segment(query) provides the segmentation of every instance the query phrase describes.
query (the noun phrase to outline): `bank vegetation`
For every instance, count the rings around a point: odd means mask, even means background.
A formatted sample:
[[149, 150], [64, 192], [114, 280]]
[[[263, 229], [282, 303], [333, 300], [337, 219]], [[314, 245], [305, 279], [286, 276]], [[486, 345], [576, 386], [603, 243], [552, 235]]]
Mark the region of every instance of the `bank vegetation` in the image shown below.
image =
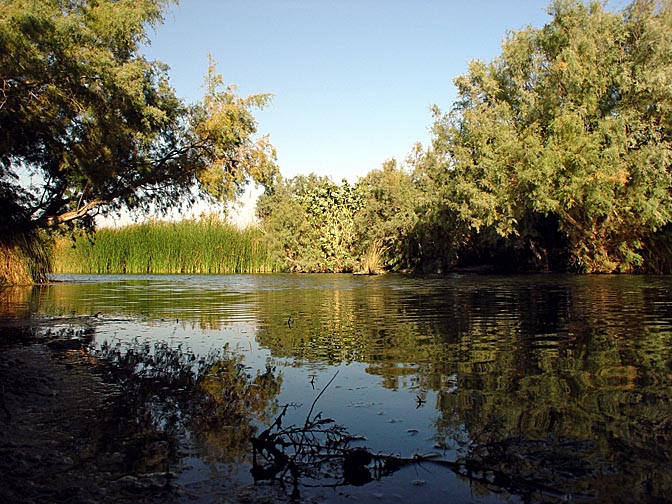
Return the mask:
[[240, 229], [213, 216], [194, 220], [186, 220], [178, 222], [152, 221], [115, 228], [101, 228], [93, 235], [79, 234], [73, 238], [65, 237], [57, 240], [54, 246], [53, 272], [59, 273], [114, 274], [212, 274], [265, 273], [278, 271], [262, 234], [257, 228]]
[[[449, 111], [433, 107], [430, 143], [413, 147], [405, 161], [390, 160], [355, 182], [337, 182], [310, 174], [284, 179], [275, 164], [275, 151], [265, 137], [258, 138], [252, 110], [268, 104], [268, 94], [239, 98], [233, 86], [224, 86], [211, 59], [205, 81], [206, 97], [192, 106], [182, 103], [167, 84], [167, 69], [158, 62], [146, 61], [137, 50], [147, 28], [162, 21], [165, 3], [76, 2], [67, 16], [49, 2], [33, 12], [14, 0], [0, 14], [0, 75], [5, 86], [0, 104], [0, 228], [4, 255], [32, 250], [24, 244], [53, 232], [92, 230], [95, 214], [153, 207], [163, 211], [193, 200], [195, 192], [220, 201], [233, 200], [251, 180], [265, 188], [257, 206], [258, 228], [250, 242], [261, 249], [261, 263], [247, 258], [245, 248], [236, 241], [209, 243], [215, 237], [202, 237], [202, 267], [194, 257], [160, 258], [128, 231], [125, 255], [93, 260], [97, 271], [151, 272], [160, 261], [170, 272], [207, 272], [242, 271], [343, 272], [487, 270], [502, 271], [569, 271], [583, 273], [672, 273], [672, 0], [635, 0], [619, 10], [599, 1], [552, 0], [548, 24], [507, 33], [499, 56], [491, 61], [472, 61], [465, 74], [454, 79], [458, 97]], [[48, 268], [40, 252], [22, 269], [35, 278]], [[135, 19], [119, 37], [97, 37], [114, 28], [114, 19]], [[12, 282], [13, 259], [3, 261], [3, 282]], [[101, 234], [97, 251], [105, 250], [107, 237]], [[27, 166], [32, 185], [21, 185]], [[79, 251], [86, 247], [77, 237]]]
[[473, 61], [465, 74], [456, 78], [457, 99], [448, 113], [435, 108], [430, 145], [417, 145], [403, 163], [390, 160], [352, 185], [309, 176], [280, 181], [263, 194], [257, 210], [263, 226], [288, 270], [343, 271], [353, 269], [372, 246], [382, 245], [381, 261], [387, 269], [435, 272], [464, 268], [488, 268], [500, 271], [569, 271], [585, 273], [668, 273], [672, 272], [672, 2], [636, 0], [620, 11], [595, 1], [556, 0], [548, 7], [552, 20], [542, 28], [529, 28], [508, 33], [502, 45], [501, 55], [492, 61]]

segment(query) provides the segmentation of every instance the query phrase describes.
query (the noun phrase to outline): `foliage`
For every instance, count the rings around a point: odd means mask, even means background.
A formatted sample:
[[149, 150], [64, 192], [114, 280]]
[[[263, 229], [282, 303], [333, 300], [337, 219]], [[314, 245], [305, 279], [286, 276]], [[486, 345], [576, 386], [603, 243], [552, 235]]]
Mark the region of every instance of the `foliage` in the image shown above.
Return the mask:
[[91, 227], [95, 213], [131, 208], [164, 210], [191, 199], [194, 185], [221, 200], [233, 197], [248, 178], [265, 184], [275, 176], [274, 152], [266, 139], [255, 140], [256, 123], [250, 110], [267, 105], [268, 94], [239, 98], [231, 86], [224, 88], [211, 60], [206, 80], [206, 97], [192, 106], [179, 99], [169, 85], [167, 65], [143, 58], [139, 46], [148, 42], [146, 30], [161, 22], [168, 0], [43, 1], [7, 0], [0, 7], [0, 228], [18, 225], [25, 230], [78, 222]]
[[320, 272], [369, 271], [365, 263], [376, 256], [377, 269], [407, 269], [413, 260], [409, 235], [417, 220], [414, 208], [417, 194], [411, 176], [394, 159], [383, 164], [382, 170], [374, 170], [353, 185], [344, 180], [339, 184], [314, 175], [296, 177], [290, 180], [279, 180], [262, 195], [257, 204], [257, 211], [262, 227], [289, 271]]
[[102, 228], [92, 236], [80, 235], [71, 240], [67, 238], [59, 238], [54, 248], [53, 271], [58, 273], [177, 274], [182, 273], [199, 274], [250, 273], [272, 272], [277, 269], [262, 233], [256, 228], [239, 229], [213, 216], [194, 220], [174, 222], [151, 221], [119, 228]]
[[272, 243], [276, 253], [285, 263], [285, 270], [299, 272], [333, 272], [352, 271], [355, 264], [353, 253], [353, 242], [355, 235], [355, 216], [362, 206], [363, 198], [361, 188], [357, 185], [351, 185], [345, 180], [339, 185], [329, 179], [312, 175], [306, 176], [298, 176], [289, 180], [280, 179], [261, 196], [257, 205], [257, 214], [261, 221], [262, 227]]
[[411, 267], [415, 259], [411, 242], [411, 232], [418, 220], [416, 208], [420, 194], [410, 174], [393, 158], [383, 163], [381, 169], [371, 171], [357, 183], [363, 188], [363, 201], [355, 218], [356, 236], [354, 247], [362, 258], [362, 269], [366, 270], [365, 262], [372, 252], [380, 255], [381, 265], [394, 270], [402, 270]]
[[26, 233], [15, 233], [9, 232], [0, 238], [0, 287], [8, 285], [24, 285], [31, 284], [35, 281], [43, 281], [47, 279], [47, 274], [51, 269], [51, 260], [50, 251], [51, 241], [41, 233], [33, 231]]
[[[670, 184], [672, 87], [672, 8], [668, 1], [635, 1], [620, 13], [608, 12], [600, 3], [558, 0], [550, 5], [551, 22], [540, 30], [530, 28], [508, 34], [500, 57], [491, 62], [472, 61], [467, 74], [455, 79], [459, 97], [452, 112], [444, 115], [437, 112], [434, 134], [435, 161], [443, 170], [446, 181], [443, 197], [446, 205], [477, 234], [487, 230], [546, 256], [549, 248], [567, 246], [573, 268], [588, 272], [634, 271], [644, 267], [642, 252], [648, 240], [670, 222], [672, 215]], [[545, 242], [534, 233], [549, 224], [558, 223]]]
[[445, 195], [448, 182], [444, 164], [438, 161], [442, 156], [439, 143], [435, 142], [434, 148], [423, 150], [418, 143], [409, 156], [409, 165], [412, 169], [412, 178], [415, 189], [414, 202], [414, 210], [417, 217], [407, 239], [409, 250], [409, 266], [419, 272], [444, 272], [453, 268], [459, 261], [463, 252], [468, 246], [471, 235], [459, 219], [456, 212], [448, 206]]
[[344, 179], [340, 185], [326, 179], [322, 184], [302, 190], [298, 195], [299, 200], [306, 213], [309, 223], [313, 229], [323, 257], [326, 271], [338, 272], [343, 271], [349, 271], [353, 270], [352, 243], [354, 236], [354, 217], [362, 205], [362, 198], [358, 186], [352, 186]]
[[208, 158], [197, 171], [197, 178], [204, 190], [213, 197], [223, 201], [231, 200], [242, 193], [248, 179], [263, 185], [270, 185], [278, 174], [278, 170], [274, 163], [276, 154], [267, 136], [254, 140], [254, 135], [257, 131], [256, 121], [250, 110], [265, 108], [270, 103], [271, 94], [257, 94], [242, 99], [236, 95], [237, 88], [232, 85], [226, 86], [224, 91], [218, 91], [225, 85], [221, 76], [216, 73], [216, 64], [210, 55], [210, 63], [205, 83], [207, 91], [202, 103], [194, 108], [194, 127], [197, 140], [207, 152]]
[[313, 187], [326, 181], [312, 174], [308, 176], [298, 176], [289, 180], [280, 178], [259, 197], [257, 204], [257, 215], [261, 222], [261, 227], [267, 238], [274, 253], [283, 266], [283, 270], [292, 272], [313, 271], [319, 270], [321, 258], [316, 244], [318, 239], [307, 219], [306, 212], [299, 199], [298, 195], [302, 192], [304, 187]]

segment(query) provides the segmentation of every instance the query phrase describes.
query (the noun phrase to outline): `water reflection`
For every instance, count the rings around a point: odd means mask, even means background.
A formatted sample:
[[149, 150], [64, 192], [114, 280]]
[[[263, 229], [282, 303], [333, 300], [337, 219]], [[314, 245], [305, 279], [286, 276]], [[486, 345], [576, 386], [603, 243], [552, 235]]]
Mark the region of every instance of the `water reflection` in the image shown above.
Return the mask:
[[[278, 402], [309, 403], [338, 368], [343, 372], [332, 389], [319, 404], [335, 420], [366, 436], [369, 447], [388, 453], [439, 450], [448, 459], [474, 462], [517, 480], [505, 488], [519, 488], [518, 499], [555, 500], [568, 495], [602, 501], [616, 500], [625, 490], [632, 501], [665, 500], [672, 489], [672, 476], [667, 469], [672, 451], [672, 280], [664, 277], [462, 276], [431, 278], [392, 276], [367, 278], [341, 275], [215, 277], [73, 277], [70, 281], [30, 291], [22, 302], [15, 292], [2, 299], [3, 306], [33, 314], [123, 317], [129, 320], [114, 330], [116, 337], [125, 338], [123, 327], [141, 330], [149, 340], [173, 338], [205, 350], [209, 342], [232, 341], [246, 351], [246, 363], [260, 369], [269, 364], [276, 365], [284, 376]], [[226, 446], [231, 441], [219, 439], [208, 444]], [[205, 437], [220, 435], [204, 429]]]

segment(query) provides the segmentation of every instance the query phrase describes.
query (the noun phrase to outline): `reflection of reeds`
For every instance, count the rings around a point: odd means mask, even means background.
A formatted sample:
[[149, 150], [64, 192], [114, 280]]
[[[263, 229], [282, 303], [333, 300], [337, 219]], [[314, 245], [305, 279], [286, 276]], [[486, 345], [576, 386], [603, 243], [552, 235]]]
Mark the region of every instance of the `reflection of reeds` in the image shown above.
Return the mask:
[[669, 233], [664, 231], [659, 233], [652, 239], [645, 244], [642, 252], [643, 258], [644, 270], [649, 273], [658, 274], [668, 274], [672, 273], [672, 240]]
[[364, 254], [361, 259], [360, 272], [362, 274], [375, 275], [380, 274], [384, 271], [383, 258], [383, 254], [385, 253], [386, 249], [380, 240], [376, 240], [371, 243]]
[[178, 274], [182, 273], [197, 274], [258, 273], [277, 271], [261, 231], [254, 228], [240, 229], [218, 219], [208, 218], [196, 221], [165, 222], [155, 221], [114, 229], [101, 229], [95, 235], [93, 241], [83, 236], [76, 239], [74, 246], [67, 240], [61, 240], [56, 244], [54, 258], [54, 273], [77, 273]]
[[25, 285], [21, 286], [6, 286], [0, 289], [0, 318], [14, 319], [29, 318], [31, 311], [31, 303], [34, 295], [39, 294], [39, 290], [34, 290], [32, 286]]

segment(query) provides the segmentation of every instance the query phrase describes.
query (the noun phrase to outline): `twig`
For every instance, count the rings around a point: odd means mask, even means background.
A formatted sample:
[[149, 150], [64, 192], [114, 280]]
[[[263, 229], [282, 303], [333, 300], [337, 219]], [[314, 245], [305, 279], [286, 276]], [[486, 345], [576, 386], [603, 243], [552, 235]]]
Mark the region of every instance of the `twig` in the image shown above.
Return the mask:
[[306, 428], [308, 424], [313, 411], [316, 404], [320, 398], [335, 379], [339, 372], [338, 370], [322, 390], [317, 396], [313, 402], [306, 418], [306, 421], [304, 425]]

